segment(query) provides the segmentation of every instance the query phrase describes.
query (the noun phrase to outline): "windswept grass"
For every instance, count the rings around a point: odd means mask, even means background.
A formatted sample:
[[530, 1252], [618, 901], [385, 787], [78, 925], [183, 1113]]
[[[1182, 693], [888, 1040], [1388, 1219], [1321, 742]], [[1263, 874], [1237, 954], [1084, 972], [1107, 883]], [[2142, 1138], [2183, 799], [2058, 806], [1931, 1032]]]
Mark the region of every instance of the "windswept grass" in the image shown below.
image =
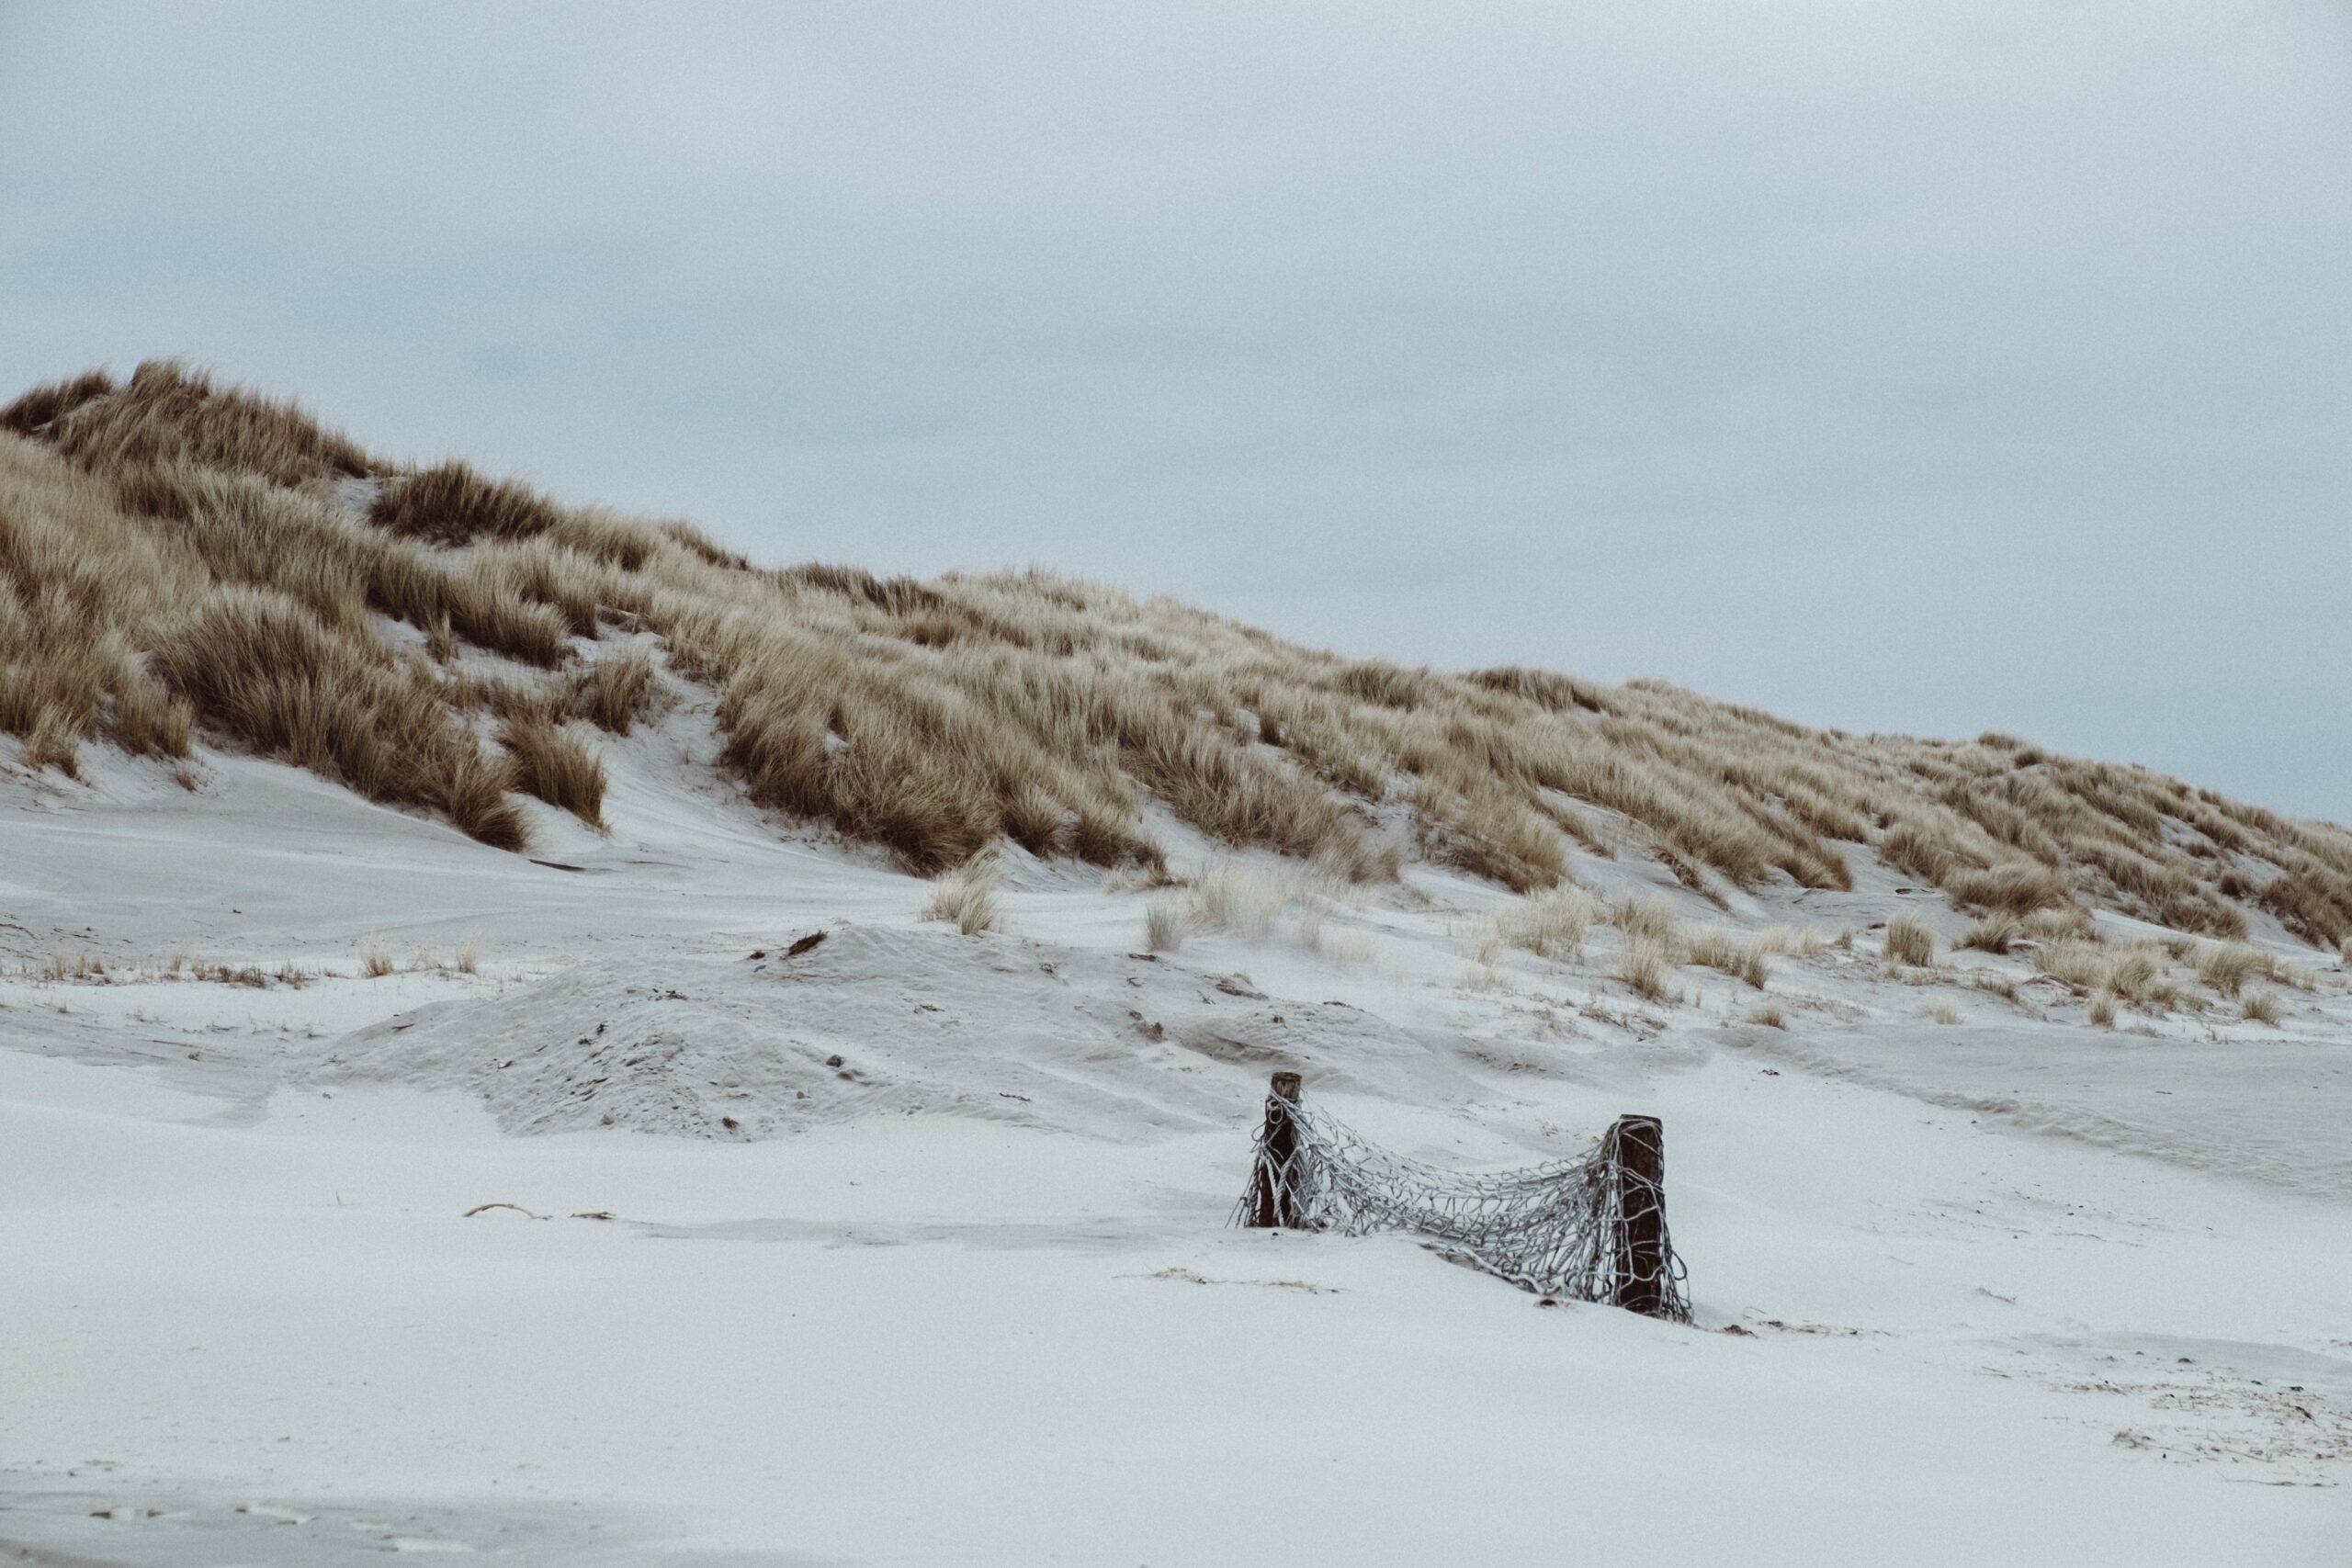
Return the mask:
[[[475, 702], [469, 648], [545, 672], [514, 676], [556, 725], [579, 716], [622, 735], [660, 699], [650, 648], [672, 673], [716, 691], [724, 760], [757, 801], [887, 847], [911, 871], [940, 874], [997, 842], [1157, 874], [1166, 859], [1144, 816], [1153, 803], [1218, 843], [1316, 860], [1360, 882], [1394, 874], [1400, 845], [1530, 895], [1563, 885], [1571, 852], [1646, 855], [1702, 896], [1774, 886], [1844, 890], [1856, 846], [2033, 941], [2059, 940], [2080, 901], [2232, 942], [2258, 908], [2329, 951], [2352, 939], [2352, 832], [2241, 804], [2143, 769], [2059, 757], [1998, 733], [1954, 742], [1815, 730], [1651, 681], [1612, 686], [1518, 666], [1451, 673], [1308, 649], [1185, 606], [1036, 573], [888, 579], [835, 564], [759, 570], [688, 526], [577, 507], [456, 461], [418, 468], [379, 459], [297, 408], [156, 360], [121, 382], [97, 372], [35, 389], [0, 412], [0, 723], [33, 765], [73, 770], [93, 740], [169, 758], [185, 754], [197, 727], [457, 818], [491, 842], [513, 841], [500, 761], [435, 740], [408, 777], [350, 733], [390, 715], [413, 737], [429, 728], [412, 709], [431, 699], [453, 733]], [[343, 715], [232, 700], [170, 650], [222, 635], [223, 619], [282, 645], [291, 618], [312, 622], [312, 700], [357, 704]], [[618, 660], [595, 649], [616, 626], [637, 639]], [[404, 645], [422, 645], [450, 669], [413, 669]], [[249, 606], [257, 593], [279, 607], [265, 627]]]
[[444, 545], [464, 545], [479, 539], [520, 540], [546, 534], [560, 526], [564, 513], [546, 498], [514, 481], [486, 479], [463, 462], [454, 461], [390, 480], [379, 493], [369, 512], [369, 522], [393, 534]]
[[1666, 973], [1676, 964], [1679, 956], [1668, 937], [1649, 931], [1626, 931], [1614, 975], [1638, 996], [1649, 1000], [1664, 1000], [1668, 995]]
[[1741, 936], [1722, 926], [1709, 926], [1690, 933], [1683, 941], [1684, 962], [1714, 968], [1758, 990], [1766, 986], [1769, 971], [1763, 948], [1757, 941]]
[[652, 657], [641, 647], [599, 660], [567, 678], [560, 689], [557, 704], [568, 716], [582, 718], [612, 734], [626, 738], [639, 721], [656, 716], [664, 705], [664, 696], [656, 680]]
[[0, 428], [43, 440], [78, 466], [95, 472], [115, 472], [143, 466], [181, 462], [260, 476], [273, 483], [288, 486], [368, 473], [371, 462], [355, 442], [324, 427], [299, 406], [239, 389], [216, 387], [209, 376], [172, 358], [143, 362], [123, 385], [101, 370], [35, 389], [0, 412]]
[[1888, 964], [1924, 966], [1934, 964], [1935, 951], [1934, 938], [1927, 927], [1907, 913], [1896, 913], [1887, 923], [1883, 947], [1883, 954]]
[[2198, 956], [2196, 964], [2199, 979], [2223, 997], [2237, 997], [2248, 977], [2266, 972], [2267, 965], [2263, 956], [2252, 948], [2233, 944], [2217, 944], [2204, 949]]
[[1495, 931], [1504, 942], [1546, 959], [1569, 959], [1578, 953], [1589, 929], [1603, 918], [1605, 911], [1598, 899], [1582, 888], [1570, 884], [1510, 901], [1495, 915]]
[[514, 786], [571, 814], [598, 832], [606, 831], [601, 807], [606, 782], [602, 760], [548, 719], [534, 715], [507, 719], [501, 728], [501, 743], [514, 763]]
[[1957, 944], [1960, 948], [1980, 951], [1995, 954], [2007, 954], [2022, 933], [2022, 928], [2017, 917], [2007, 915], [1991, 915], [1973, 921]]
[[1191, 929], [1191, 915], [1185, 904], [1179, 898], [1164, 896], [1148, 901], [1145, 912], [1145, 934], [1147, 950], [1156, 953], [1172, 953], [1180, 950]]
[[970, 936], [994, 929], [999, 913], [998, 889], [1000, 868], [996, 854], [986, 852], [936, 879], [931, 898], [922, 909], [922, 919], [953, 922], [963, 935]]
[[1272, 869], [1224, 861], [1204, 870], [1197, 878], [1182, 918], [1185, 931], [1227, 931], [1257, 944], [1279, 939], [1310, 953], [1321, 950], [1323, 918], [1331, 897], [1346, 885], [1327, 863], [1316, 869]]
[[370, 799], [436, 809], [469, 835], [498, 847], [521, 850], [527, 841], [522, 819], [504, 795], [513, 783], [511, 762], [485, 755], [469, 729], [453, 717], [431, 676], [414, 667], [371, 657], [334, 635], [291, 600], [266, 589], [222, 590], [159, 641], [153, 656], [157, 672], [203, 715], [266, 755], [277, 756], [335, 780]]
[[2135, 1001], [2146, 998], [2156, 977], [2162, 971], [2162, 953], [2134, 945], [2115, 954], [2107, 979], [2108, 987], [2120, 996]]
[[1628, 897], [1611, 906], [1610, 919], [1630, 938], [1642, 937], [1663, 942], [1668, 942], [1676, 929], [1677, 921], [1671, 906], [1662, 898]]
[[1813, 957], [1833, 946], [1832, 940], [1817, 930], [1777, 924], [1766, 928], [1756, 936], [1755, 941], [1759, 952], [1770, 955]]
[[2087, 991], [2106, 985], [2112, 972], [2112, 961], [2102, 947], [2090, 942], [2069, 939], [2048, 943], [2035, 957], [2036, 971], [2056, 979], [2077, 991]]

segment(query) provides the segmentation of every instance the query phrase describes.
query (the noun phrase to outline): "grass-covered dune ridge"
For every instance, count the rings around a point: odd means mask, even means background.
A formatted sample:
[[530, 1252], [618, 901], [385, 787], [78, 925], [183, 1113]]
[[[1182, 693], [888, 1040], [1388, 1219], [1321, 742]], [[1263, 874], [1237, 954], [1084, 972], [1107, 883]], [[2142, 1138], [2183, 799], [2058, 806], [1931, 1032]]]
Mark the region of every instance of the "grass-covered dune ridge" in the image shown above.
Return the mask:
[[880, 579], [851, 566], [755, 567], [688, 525], [568, 506], [455, 462], [423, 468], [380, 458], [298, 409], [166, 362], [145, 363], [125, 382], [97, 372], [35, 389], [0, 412], [0, 729], [21, 739], [27, 764], [73, 772], [86, 743], [178, 758], [200, 732], [300, 763], [374, 798], [438, 813], [490, 844], [521, 846], [520, 788], [596, 821], [602, 785], [593, 732], [627, 730], [659, 695], [651, 658], [718, 692], [724, 761], [759, 801], [886, 846], [915, 871], [957, 865], [997, 839], [1107, 865], [1160, 862], [1141, 809], [1148, 796], [1213, 838], [1310, 858], [1358, 879], [1383, 875], [1408, 852], [1532, 890], [1561, 880], [1571, 843], [1606, 854], [1635, 837], [1693, 886], [1847, 884], [1842, 844], [1860, 843], [1964, 906], [2015, 915], [2084, 898], [2186, 931], [2236, 937], [2255, 908], [2330, 948], [2352, 936], [2352, 833], [2240, 803], [2140, 767], [2067, 759], [1996, 733], [1959, 743], [1814, 729], [1651, 681], [1612, 686], [1521, 667], [1449, 673], [1309, 649], [1185, 605], [1035, 573]]

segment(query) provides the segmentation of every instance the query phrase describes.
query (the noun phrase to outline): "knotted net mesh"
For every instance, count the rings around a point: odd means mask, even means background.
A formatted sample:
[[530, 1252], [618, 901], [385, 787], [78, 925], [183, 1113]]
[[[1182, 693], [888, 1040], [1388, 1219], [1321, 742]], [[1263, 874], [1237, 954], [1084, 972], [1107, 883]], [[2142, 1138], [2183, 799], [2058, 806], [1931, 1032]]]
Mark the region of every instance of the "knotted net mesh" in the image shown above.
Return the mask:
[[1434, 1251], [1541, 1294], [1621, 1305], [1684, 1323], [1690, 1319], [1683, 1264], [1674, 1252], [1666, 1224], [1661, 1182], [1635, 1166], [1662, 1169], [1662, 1156], [1653, 1140], [1645, 1162], [1626, 1142], [1657, 1135], [1655, 1122], [1616, 1125], [1580, 1157], [1503, 1171], [1476, 1172], [1443, 1168], [1380, 1148], [1322, 1111], [1278, 1095], [1268, 1098], [1266, 1120], [1256, 1136], [1251, 1179], [1233, 1214], [1235, 1224], [1334, 1231], [1348, 1235], [1396, 1230], [1415, 1235]]

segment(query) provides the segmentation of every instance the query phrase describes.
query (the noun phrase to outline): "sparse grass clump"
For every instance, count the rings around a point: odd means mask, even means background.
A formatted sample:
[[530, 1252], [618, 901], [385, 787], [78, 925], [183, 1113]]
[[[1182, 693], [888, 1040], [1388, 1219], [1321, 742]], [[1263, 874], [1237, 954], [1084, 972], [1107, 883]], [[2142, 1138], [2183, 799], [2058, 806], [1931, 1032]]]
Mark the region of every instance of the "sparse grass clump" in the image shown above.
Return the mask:
[[1801, 929], [1786, 925], [1772, 925], [1760, 932], [1753, 939], [1757, 949], [1766, 954], [1787, 956], [1814, 957], [1832, 945], [1830, 938], [1809, 927]]
[[2021, 924], [2016, 917], [2007, 915], [1991, 915], [1973, 921], [1957, 944], [1961, 948], [1980, 951], [1995, 954], [2007, 954], [2022, 931]]
[[1650, 1001], [1667, 998], [1666, 973], [1674, 964], [1677, 955], [1666, 936], [1631, 930], [1625, 935], [1616, 965], [1615, 976], [1638, 996]]
[[1201, 875], [1195, 886], [1193, 909], [1194, 923], [1202, 929], [1228, 931], [1254, 943], [1271, 940], [1285, 910], [1300, 898], [1303, 890], [1296, 880], [1240, 864], [1227, 863], [1215, 865]]
[[2019, 858], [1993, 868], [1951, 867], [1935, 880], [1960, 905], [2018, 917], [2043, 908], [2065, 905], [2071, 897], [2065, 880], [2043, 864]]
[[2070, 905], [2064, 908], [2041, 910], [2026, 916], [2018, 921], [2016, 936], [2041, 942], [2082, 938], [2097, 940], [2086, 915], [2078, 908]]
[[2265, 990], [2248, 989], [2240, 999], [2240, 1014], [2244, 1020], [2275, 1027], [2279, 1024], [2283, 1012], [2275, 994]]
[[1932, 932], [1909, 914], [1898, 913], [1888, 920], [1883, 949], [1885, 959], [1891, 964], [1928, 966], [1934, 963], [1935, 945]]
[[50, 982], [107, 980], [107, 972], [103, 957], [86, 950], [70, 957], [62, 948], [53, 950], [45, 963], [36, 973], [36, 977]]
[[1960, 1025], [1965, 1021], [1965, 1014], [1954, 1004], [1947, 999], [1939, 998], [1930, 1004], [1927, 1010], [1927, 1016], [1935, 1023], [1945, 1026]]
[[1758, 1025], [1784, 1031], [1787, 1027], [1785, 1019], [1778, 1007], [1769, 1004], [1757, 1010], [1749, 1018], [1748, 1022]]
[[600, 810], [606, 781], [602, 761], [545, 716], [530, 716], [505, 720], [501, 728], [501, 744], [514, 762], [514, 787], [571, 813], [599, 832], [607, 830]]
[[2160, 950], [2152, 951], [2146, 947], [2135, 945], [2115, 953], [2107, 978], [2107, 986], [2119, 996], [2135, 1001], [2144, 999], [2152, 984], [2161, 972]]
[[380, 978], [393, 974], [397, 966], [393, 952], [389, 942], [380, 937], [371, 936], [363, 940], [360, 948], [361, 967], [363, 975], [369, 978]]
[[1149, 900], [1145, 908], [1145, 938], [1148, 950], [1156, 953], [1172, 953], [1180, 950], [1190, 929], [1190, 914], [1182, 900], [1172, 897], [1162, 897]]
[[2102, 945], [2085, 940], [2068, 939], [2046, 943], [2033, 960], [2037, 972], [2052, 976], [2076, 991], [2087, 991], [2107, 985], [2114, 965]]
[[2088, 938], [2066, 938], [2043, 944], [2035, 958], [2035, 968], [2080, 993], [2097, 989], [2117, 998], [2138, 1003], [2169, 1006], [2182, 994], [2165, 978], [2166, 952], [2159, 942], [2136, 942], [2120, 949]]
[[1672, 935], [1677, 923], [1672, 906], [1663, 898], [1626, 897], [1611, 907], [1610, 919], [1630, 938], [1639, 936], [1664, 942]]
[[995, 854], [986, 852], [936, 879], [932, 896], [922, 910], [922, 919], [953, 922], [963, 935], [970, 936], [994, 929], [999, 912], [998, 896], [999, 864]]
[[567, 716], [585, 719], [611, 734], [629, 736], [636, 723], [657, 713], [664, 699], [656, 680], [652, 657], [640, 646], [618, 655], [601, 659], [568, 678], [559, 704]]
[[1570, 958], [1579, 952], [1589, 930], [1603, 917], [1602, 906], [1590, 893], [1570, 883], [1543, 892], [1513, 900], [1496, 913], [1495, 931], [1504, 942], [1546, 959]]
[[[1255, 944], [1278, 940], [1311, 953], [1324, 951], [1323, 920], [1334, 899], [1347, 896], [1351, 884], [1327, 861], [1303, 870], [1285, 867], [1264, 868], [1234, 862], [1219, 862], [1199, 874], [1187, 902], [1172, 907], [1181, 913], [1182, 931], [1225, 931]], [[1498, 943], [1489, 925], [1486, 941]], [[1171, 911], [1162, 921], [1179, 918]]]
[[2087, 1021], [2096, 1027], [2112, 1027], [2115, 1021], [2115, 999], [2109, 992], [2101, 991], [2093, 997], [2087, 1011]]
[[2204, 948], [2196, 960], [2199, 979], [2223, 997], [2237, 997], [2247, 978], [2266, 971], [2267, 960], [2253, 948], [2234, 944], [2217, 944]]
[[1764, 988], [1769, 972], [1761, 943], [1739, 937], [1722, 926], [1710, 926], [1691, 933], [1683, 940], [1687, 962], [1714, 968], [1757, 989]]

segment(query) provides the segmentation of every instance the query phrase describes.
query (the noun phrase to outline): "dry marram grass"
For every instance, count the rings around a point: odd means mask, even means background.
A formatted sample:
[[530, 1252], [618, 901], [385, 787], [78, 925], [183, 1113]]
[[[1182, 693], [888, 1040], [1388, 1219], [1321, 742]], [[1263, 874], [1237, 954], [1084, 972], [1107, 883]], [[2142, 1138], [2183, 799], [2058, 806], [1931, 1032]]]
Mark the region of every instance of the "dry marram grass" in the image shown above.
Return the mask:
[[1221, 862], [1202, 872], [1182, 915], [1185, 931], [1227, 931], [1254, 944], [1279, 939], [1308, 952], [1321, 951], [1323, 917], [1336, 887], [1329, 866], [1305, 871]]
[[1377, 823], [1401, 815], [1420, 854], [1534, 894], [1562, 883], [1571, 845], [1603, 855], [1638, 847], [1701, 894], [1773, 884], [1845, 889], [1850, 843], [1990, 917], [2075, 919], [2079, 898], [2204, 936], [2236, 941], [2257, 908], [2328, 950], [2352, 938], [2352, 832], [2249, 807], [2144, 769], [2059, 757], [1996, 733], [1957, 743], [1812, 729], [1650, 681], [1612, 686], [1514, 666], [1453, 674], [1312, 650], [1185, 606], [1035, 573], [889, 580], [842, 566], [757, 570], [687, 526], [574, 507], [454, 462], [418, 469], [381, 459], [295, 408], [158, 360], [122, 382], [98, 372], [37, 388], [0, 412], [0, 730], [19, 738], [28, 765], [74, 771], [92, 740], [157, 757], [185, 756], [196, 729], [313, 768], [385, 800], [443, 815], [490, 843], [518, 844], [513, 775], [466, 722], [483, 695], [451, 667], [469, 645], [507, 660], [553, 724], [582, 718], [623, 734], [660, 695], [650, 648], [676, 676], [715, 688], [725, 761], [760, 802], [888, 847], [911, 870], [936, 874], [1003, 838], [1041, 854], [1159, 869], [1163, 852], [1142, 824], [1147, 796], [1216, 841], [1317, 860], [1360, 880], [1393, 874], [1399, 847]]
[[1984, 917], [1973, 922], [1957, 945], [1963, 949], [1981, 951], [1996, 954], [2006, 954], [2022, 933], [2021, 923], [2015, 916], [2003, 914]]
[[2234, 945], [2215, 945], [2205, 948], [2197, 957], [2197, 972], [2201, 981], [2224, 997], [2237, 997], [2248, 977], [2264, 972], [2266, 965], [2263, 956], [2249, 947]]
[[1182, 901], [1170, 896], [1149, 900], [1145, 908], [1145, 938], [1148, 950], [1156, 953], [1172, 953], [1180, 950], [1190, 929], [1189, 912]]
[[1898, 913], [1888, 920], [1883, 948], [1884, 956], [1889, 964], [1926, 966], [1933, 964], [1935, 948], [1932, 933], [1916, 919], [1906, 914]]
[[528, 715], [507, 718], [501, 727], [501, 744], [512, 761], [514, 786], [573, 815], [594, 829], [605, 831], [602, 804], [605, 783], [603, 762], [574, 738], [543, 716]]
[[922, 919], [954, 923], [962, 934], [971, 936], [993, 929], [999, 914], [998, 894], [999, 866], [995, 854], [985, 851], [967, 863], [936, 878], [932, 895], [922, 912]]
[[1683, 941], [1683, 961], [1717, 969], [1759, 990], [1765, 987], [1769, 972], [1761, 942], [1742, 937], [1722, 926], [1709, 926], [1689, 934]]
[[2116, 998], [2135, 1002], [2159, 1001], [2166, 1005], [2177, 1000], [2180, 992], [2163, 978], [2169, 955], [2159, 943], [2136, 942], [2119, 948], [2087, 938], [2065, 938], [2045, 943], [2035, 956], [2034, 968], [2079, 992], [2098, 990]]
[[1634, 931], [1627, 931], [1615, 970], [1616, 976], [1638, 996], [1650, 1000], [1665, 999], [1668, 994], [1665, 980], [1667, 971], [1675, 964], [1678, 956], [1667, 936]]
[[392, 950], [383, 938], [372, 936], [363, 940], [360, 950], [362, 974], [370, 978], [381, 978], [395, 972], [396, 963]]
[[1569, 959], [1578, 953], [1589, 931], [1604, 918], [1604, 908], [1589, 892], [1570, 883], [1552, 889], [1510, 901], [1495, 916], [1495, 932], [1503, 942], [1547, 959]]

